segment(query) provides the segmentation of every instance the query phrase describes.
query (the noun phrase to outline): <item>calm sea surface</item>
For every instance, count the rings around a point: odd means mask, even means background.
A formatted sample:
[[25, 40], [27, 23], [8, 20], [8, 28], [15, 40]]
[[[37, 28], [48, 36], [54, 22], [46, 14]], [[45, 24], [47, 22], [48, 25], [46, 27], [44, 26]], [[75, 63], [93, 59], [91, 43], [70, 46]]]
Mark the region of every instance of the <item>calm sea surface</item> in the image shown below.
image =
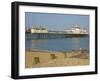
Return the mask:
[[71, 50], [75, 49], [84, 48], [88, 50], [89, 50], [89, 37], [82, 37], [84, 38], [80, 37], [82, 38], [66, 38], [52, 39], [35, 39], [31, 40], [27, 39], [25, 41], [25, 48], [28, 49], [32, 49], [30, 50], [35, 49], [43, 50], [56, 51], [64, 51]]

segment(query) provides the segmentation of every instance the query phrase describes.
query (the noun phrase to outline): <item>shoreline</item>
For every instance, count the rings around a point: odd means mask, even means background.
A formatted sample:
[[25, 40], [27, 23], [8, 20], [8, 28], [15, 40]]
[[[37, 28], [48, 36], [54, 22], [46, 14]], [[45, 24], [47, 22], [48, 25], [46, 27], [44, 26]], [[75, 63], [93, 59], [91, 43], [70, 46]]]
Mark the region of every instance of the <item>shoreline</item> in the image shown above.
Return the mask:
[[27, 50], [25, 51], [30, 51], [33, 52], [31, 51], [36, 52], [59, 52], [57, 53], [62, 52], [73, 52], [84, 51], [88, 52], [88, 50], [83, 48], [79, 48], [81, 49], [73, 49], [65, 51], [55, 51], [47, 50], [37, 49]]
[[62, 66], [78, 66], [85, 65], [89, 65], [89, 54], [87, 50], [86, 49], [82, 50], [84, 49], [75, 50], [67, 51], [62, 51], [58, 52], [60, 51], [55, 51], [41, 50], [33, 49], [35, 50], [26, 50], [25, 55], [25, 68], [33, 68], [48, 67], [54, 67], [59, 66], [57, 67]]

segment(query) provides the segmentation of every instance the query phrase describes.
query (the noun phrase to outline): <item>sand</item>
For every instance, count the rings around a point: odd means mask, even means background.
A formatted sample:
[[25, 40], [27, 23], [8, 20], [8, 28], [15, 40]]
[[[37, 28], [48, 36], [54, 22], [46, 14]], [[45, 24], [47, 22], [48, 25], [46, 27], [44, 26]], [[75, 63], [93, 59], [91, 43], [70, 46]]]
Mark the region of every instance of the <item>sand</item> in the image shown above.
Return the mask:
[[47, 51], [37, 50], [27, 50], [25, 54], [25, 68], [33, 68], [48, 67], [56, 67], [67, 66], [65, 67], [70, 66], [76, 66], [89, 65], [89, 53], [85, 50], [81, 51], [83, 50], [76, 50], [61, 52]]

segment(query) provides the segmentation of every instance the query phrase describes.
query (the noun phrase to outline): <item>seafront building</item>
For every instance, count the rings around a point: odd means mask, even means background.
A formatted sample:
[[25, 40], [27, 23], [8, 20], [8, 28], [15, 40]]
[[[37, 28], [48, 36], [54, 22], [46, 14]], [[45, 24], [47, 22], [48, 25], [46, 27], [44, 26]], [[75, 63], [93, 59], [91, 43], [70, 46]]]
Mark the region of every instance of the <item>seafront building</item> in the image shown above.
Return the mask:
[[74, 28], [73, 26], [71, 30], [64, 30], [62, 31], [63, 30], [59, 31], [55, 30], [57, 31], [53, 30], [51, 31], [41, 26], [34, 26], [30, 28], [26, 29], [26, 37], [25, 35], [26, 39], [46, 39], [57, 38], [61, 38], [74, 37], [84, 37], [88, 36], [88, 32], [84, 29], [78, 25], [75, 25]]
[[60, 33], [64, 34], [62, 33], [71, 34], [88, 34], [87, 31], [78, 25], [77, 24], [73, 27], [72, 28], [71, 30], [59, 31], [57, 31], [53, 32], [55, 31], [50, 31], [43, 27], [37, 27], [33, 26], [32, 28], [28, 29], [26, 29], [26, 32], [29, 32], [34, 34], [35, 33]]
[[88, 34], [86, 30], [81, 28], [80, 26], [76, 24], [74, 27], [73, 26], [71, 30], [67, 30], [65, 31], [69, 34]]
[[32, 26], [34, 27], [28, 28], [24, 31], [27, 33], [48, 33], [48, 30], [46, 28], [39, 26]]
[[31, 28], [31, 33], [48, 33], [48, 30], [45, 28], [33, 28], [35, 27]]

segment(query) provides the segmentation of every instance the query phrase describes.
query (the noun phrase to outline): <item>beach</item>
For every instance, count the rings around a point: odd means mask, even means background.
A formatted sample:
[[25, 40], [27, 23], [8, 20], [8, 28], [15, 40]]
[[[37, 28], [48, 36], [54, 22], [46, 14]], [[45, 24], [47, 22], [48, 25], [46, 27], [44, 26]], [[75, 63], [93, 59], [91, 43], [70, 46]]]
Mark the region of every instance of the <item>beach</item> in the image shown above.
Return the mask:
[[63, 51], [58, 52], [60, 51], [55, 51], [41, 50], [26, 50], [25, 53], [25, 68], [33, 68], [48, 67], [58, 67], [67, 66], [65, 67], [70, 66], [76, 66], [89, 65], [89, 54], [87, 50], [85, 50], [81, 49], [83, 50], [79, 49], [77, 50]]

